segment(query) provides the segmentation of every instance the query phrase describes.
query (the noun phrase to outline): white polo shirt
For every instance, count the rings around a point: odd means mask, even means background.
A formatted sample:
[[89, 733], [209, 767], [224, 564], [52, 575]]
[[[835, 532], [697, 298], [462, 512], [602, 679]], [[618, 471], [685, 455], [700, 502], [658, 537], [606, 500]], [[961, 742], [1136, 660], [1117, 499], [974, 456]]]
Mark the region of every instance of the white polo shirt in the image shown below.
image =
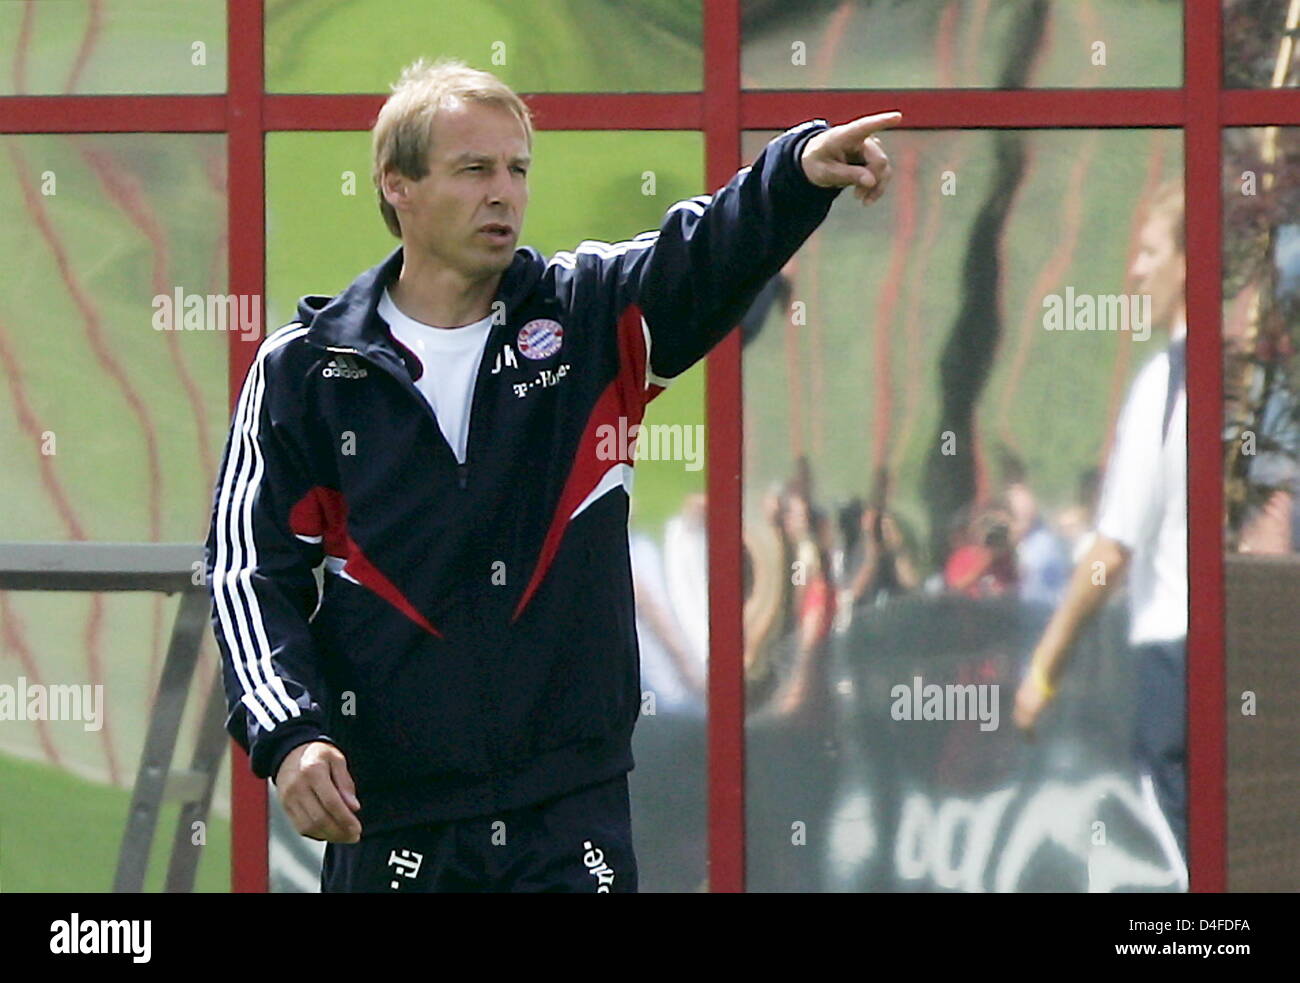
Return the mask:
[[434, 327], [412, 319], [400, 311], [385, 290], [378, 307], [378, 314], [389, 326], [395, 339], [408, 349], [420, 363], [421, 369], [415, 385], [433, 410], [443, 434], [459, 462], [464, 464], [472, 399], [478, 370], [490, 332], [492, 318], [490, 314], [482, 320], [466, 326], [449, 328]]
[[[1150, 359], [1135, 378], [1120, 416], [1105, 475], [1097, 522], [1098, 533], [1124, 544], [1131, 552], [1129, 567], [1130, 645], [1185, 639], [1188, 622], [1187, 525], [1186, 385], [1180, 386], [1173, 407], [1167, 437], [1161, 440], [1170, 368], [1167, 349]], [[1180, 324], [1170, 333], [1173, 341], [1185, 336], [1185, 324]]]

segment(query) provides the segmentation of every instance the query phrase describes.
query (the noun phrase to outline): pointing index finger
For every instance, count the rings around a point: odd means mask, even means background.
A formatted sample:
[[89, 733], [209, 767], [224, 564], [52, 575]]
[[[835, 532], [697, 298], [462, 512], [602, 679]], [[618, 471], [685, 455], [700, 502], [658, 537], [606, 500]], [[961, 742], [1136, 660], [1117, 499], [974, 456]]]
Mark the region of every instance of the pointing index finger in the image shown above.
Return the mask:
[[852, 141], [859, 141], [864, 140], [875, 133], [893, 126], [902, 120], [902, 113], [898, 111], [892, 111], [864, 116], [844, 124], [840, 127], [846, 138]]

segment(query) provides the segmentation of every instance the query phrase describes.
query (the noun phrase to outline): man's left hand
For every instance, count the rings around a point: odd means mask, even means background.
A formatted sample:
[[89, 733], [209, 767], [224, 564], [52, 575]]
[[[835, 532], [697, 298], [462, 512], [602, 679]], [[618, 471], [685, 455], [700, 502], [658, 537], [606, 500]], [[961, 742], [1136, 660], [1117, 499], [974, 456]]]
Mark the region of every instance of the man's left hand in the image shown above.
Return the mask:
[[807, 142], [800, 162], [809, 181], [820, 187], [853, 187], [855, 195], [865, 204], [873, 203], [883, 195], [891, 175], [891, 166], [883, 148], [873, 134], [897, 124], [903, 115], [896, 111], [865, 116], [845, 124], [827, 129]]

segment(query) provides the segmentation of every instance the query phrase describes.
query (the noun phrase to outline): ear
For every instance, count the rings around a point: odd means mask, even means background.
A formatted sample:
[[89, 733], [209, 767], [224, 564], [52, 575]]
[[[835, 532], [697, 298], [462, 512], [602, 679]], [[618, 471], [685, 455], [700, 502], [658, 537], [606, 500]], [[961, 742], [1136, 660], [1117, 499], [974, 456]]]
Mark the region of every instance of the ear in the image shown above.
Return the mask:
[[399, 210], [406, 205], [408, 197], [407, 185], [408, 179], [394, 169], [384, 172], [381, 181], [384, 198], [392, 207]]

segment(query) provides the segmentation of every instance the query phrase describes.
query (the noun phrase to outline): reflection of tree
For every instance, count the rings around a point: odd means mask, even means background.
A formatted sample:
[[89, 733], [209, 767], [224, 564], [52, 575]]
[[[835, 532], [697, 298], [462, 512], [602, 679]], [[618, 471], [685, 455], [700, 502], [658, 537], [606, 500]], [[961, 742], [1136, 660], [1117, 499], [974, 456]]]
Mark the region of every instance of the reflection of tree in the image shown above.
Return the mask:
[[[1300, 319], [1300, 249], [1300, 225], [1286, 222], [1300, 204], [1300, 146], [1295, 130], [1268, 129], [1227, 131], [1225, 161], [1227, 187], [1224, 214], [1224, 295], [1235, 299], [1225, 327], [1224, 365], [1225, 411], [1224, 448], [1226, 546], [1232, 550], [1248, 538], [1247, 521], [1273, 499], [1287, 502], [1294, 486], [1298, 417], [1294, 366], [1288, 366], [1294, 342], [1290, 327]], [[1227, 85], [1283, 87], [1295, 84], [1296, 27], [1300, 26], [1300, 0], [1254, 0], [1229, 3], [1224, 16]]]
[[[941, 568], [949, 550], [948, 531], [952, 514], [975, 497], [974, 418], [976, 403], [988, 379], [1002, 331], [999, 297], [1000, 283], [999, 245], [1014, 196], [1024, 174], [1024, 134], [1016, 131], [999, 130], [993, 135], [996, 163], [992, 184], [975, 220], [964, 263], [961, 306], [940, 360], [941, 409], [935, 438], [925, 465], [923, 492], [929, 514], [931, 560]], [[1034, 0], [1017, 20], [999, 77], [1000, 88], [1022, 88], [1042, 44], [1049, 11], [1047, 0]], [[956, 441], [943, 439], [950, 430]]]
[[1293, 394], [1300, 391], [1292, 354], [1295, 328], [1300, 322], [1300, 263], [1295, 246], [1300, 228], [1293, 220], [1300, 211], [1300, 134], [1294, 129], [1229, 130], [1225, 146], [1224, 271], [1224, 297], [1233, 302], [1225, 327], [1224, 364], [1225, 429], [1224, 434], [1226, 547], [1234, 550], [1248, 518], [1280, 491], [1291, 491], [1290, 467], [1258, 467], [1258, 462], [1270, 459], [1294, 465], [1298, 449], [1294, 441], [1300, 422], [1300, 407]]
[[1231, 0], [1225, 6], [1223, 18], [1224, 58], [1225, 85], [1230, 88], [1268, 87], [1276, 67], [1280, 40], [1285, 29], [1289, 10], [1293, 0]]

